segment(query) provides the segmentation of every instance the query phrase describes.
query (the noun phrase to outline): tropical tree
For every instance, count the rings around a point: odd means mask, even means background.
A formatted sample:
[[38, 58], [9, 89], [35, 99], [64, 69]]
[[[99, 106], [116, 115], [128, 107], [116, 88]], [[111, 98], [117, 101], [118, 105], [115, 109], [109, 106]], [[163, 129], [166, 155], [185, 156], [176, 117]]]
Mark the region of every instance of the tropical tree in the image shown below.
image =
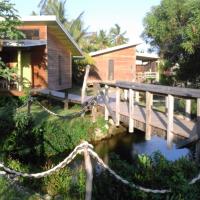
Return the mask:
[[59, 19], [62, 24], [63, 24], [67, 23], [66, 14], [65, 3], [66, 5], [66, 0], [61, 1], [59, 0], [46, 0], [44, 6], [42, 6], [40, 14], [41, 12], [44, 15], [56, 15], [58, 19]]
[[[14, 7], [14, 4], [10, 3], [9, 0], [3, 0], [5, 1], [0, 1], [0, 43], [0, 51], [2, 50], [3, 46], [3, 40], [6, 39], [17, 39], [23, 37], [23, 34], [15, 27], [19, 25], [20, 25], [20, 21], [18, 18], [17, 11]], [[2, 77], [9, 80], [13, 77], [13, 73], [15, 73], [15, 69], [13, 68], [8, 68], [2, 60], [0, 56], [0, 77]]]
[[17, 11], [14, 7], [14, 4], [10, 3], [9, 0], [2, 0], [4, 1], [0, 1], [0, 39], [17, 39], [21, 36], [23, 36], [23, 34], [17, 29], [15, 28], [20, 24], [20, 20], [18, 18]]
[[105, 30], [100, 30], [97, 34], [96, 42], [98, 47], [98, 51], [100, 49], [104, 49], [108, 47], [111, 47], [111, 41], [108, 34], [107, 34]]
[[83, 47], [83, 43], [82, 43], [84, 38], [87, 34], [88, 28], [90, 27], [85, 27], [84, 24], [84, 22], [82, 18], [84, 14], [84, 12], [82, 12], [77, 18], [72, 20], [68, 23], [65, 24], [66, 27], [76, 42], [82, 47]]
[[143, 37], [152, 47], [160, 52], [160, 56], [170, 62], [172, 66], [178, 66], [176, 77], [179, 81], [198, 83], [200, 79], [200, 69], [199, 65], [200, 63], [199, 59], [200, 51], [200, 0], [162, 0], [160, 5], [153, 7], [144, 19], [144, 28]]
[[120, 45], [124, 44], [128, 42], [128, 38], [125, 37], [126, 33], [126, 31], [122, 32], [121, 33], [121, 28], [118, 24], [114, 24], [116, 25], [110, 29], [109, 35], [111, 40], [112, 46]]

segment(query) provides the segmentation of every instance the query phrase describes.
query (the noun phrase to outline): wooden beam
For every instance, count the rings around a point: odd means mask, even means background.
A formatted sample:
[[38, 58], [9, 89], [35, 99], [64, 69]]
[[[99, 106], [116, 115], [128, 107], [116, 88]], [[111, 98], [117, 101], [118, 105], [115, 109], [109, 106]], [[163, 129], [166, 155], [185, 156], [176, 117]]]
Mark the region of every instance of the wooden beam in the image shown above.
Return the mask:
[[[104, 94], [106, 99], [109, 105], [109, 100], [108, 91], [109, 87], [106, 85], [105, 84], [104, 90]], [[109, 112], [107, 108], [106, 103], [104, 106], [105, 112], [104, 110], [105, 114], [105, 120], [108, 121], [109, 117]]]
[[185, 116], [186, 120], [189, 120], [187, 121], [191, 120], [191, 99], [186, 99], [185, 102], [186, 100], [185, 109]]
[[116, 89], [116, 126], [119, 126], [120, 124], [120, 89], [118, 86]]
[[131, 89], [129, 89], [129, 133], [133, 133], [134, 131], [134, 91]]
[[93, 174], [93, 170], [91, 161], [90, 156], [86, 147], [84, 150], [85, 170], [86, 168], [86, 185], [85, 200], [91, 200], [92, 198], [92, 190]]
[[22, 63], [21, 54], [21, 50], [18, 50], [17, 53], [17, 59], [18, 73], [18, 80], [19, 78], [18, 85], [18, 90], [21, 92], [23, 88], [22, 82], [23, 80], [23, 74]]
[[[122, 89], [133, 89], [137, 91], [148, 91], [152, 93], [168, 95], [169, 94], [174, 96], [188, 98], [192, 98], [197, 99], [195, 98], [200, 98], [200, 90], [198, 89], [184, 88], [167, 86], [150, 84], [138, 83], [134, 82], [122, 81], [116, 81], [116, 83], [115, 84], [111, 83], [112, 84], [106, 83], [107, 84], [112, 87], [119, 87]], [[100, 84], [102, 85], [105, 83], [103, 82]]]
[[112, 119], [116, 124], [116, 116], [115, 116], [111, 107], [105, 96], [103, 91], [102, 91], [100, 86], [98, 83], [97, 86], [99, 93], [100, 94], [103, 101], [106, 106], [106, 107], [108, 110], [109, 114], [112, 118]]
[[171, 147], [173, 139], [173, 126], [174, 110], [174, 96], [170, 95], [168, 95], [168, 116], [167, 131], [167, 143], [168, 147]]
[[150, 140], [151, 138], [151, 129], [152, 113], [152, 108], [153, 98], [153, 94], [149, 92], [146, 92], [146, 127], [145, 138], [146, 140]]
[[85, 103], [84, 102], [86, 89], [87, 85], [87, 81], [89, 74], [90, 69], [90, 65], [87, 65], [86, 67], [86, 71], [85, 72], [83, 84], [81, 92], [81, 104]]

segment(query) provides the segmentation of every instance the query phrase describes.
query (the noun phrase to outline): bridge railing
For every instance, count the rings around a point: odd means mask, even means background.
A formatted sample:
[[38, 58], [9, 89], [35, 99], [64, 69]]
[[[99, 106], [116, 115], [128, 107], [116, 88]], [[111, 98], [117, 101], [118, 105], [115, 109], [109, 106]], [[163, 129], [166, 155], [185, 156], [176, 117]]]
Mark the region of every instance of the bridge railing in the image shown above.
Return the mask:
[[[186, 88], [174, 87], [158, 85], [138, 83], [133, 82], [119, 81], [114, 82], [116, 83], [102, 82], [101, 81], [100, 85], [105, 88], [105, 96], [108, 96], [108, 88], [111, 87], [117, 88], [115, 89], [116, 105], [115, 122], [118, 127], [120, 120], [120, 90], [125, 90], [125, 99], [129, 99], [129, 103], [128, 107], [129, 113], [129, 132], [133, 132], [134, 128], [134, 121], [133, 117], [134, 113], [134, 104], [139, 101], [139, 92], [144, 92], [146, 97], [145, 108], [146, 106], [146, 114], [145, 119], [146, 127], [145, 136], [148, 141], [151, 137], [151, 126], [153, 98], [153, 95], [161, 95], [165, 97], [165, 107], [167, 118], [167, 144], [171, 144], [173, 137], [174, 112], [174, 101], [175, 97], [185, 99], [186, 103], [185, 104], [185, 111], [187, 120], [190, 120], [191, 110], [191, 100], [194, 99], [196, 100], [197, 109], [196, 124], [196, 134], [200, 134], [200, 90], [196, 89]], [[108, 112], [105, 108], [105, 118], [108, 118]]]

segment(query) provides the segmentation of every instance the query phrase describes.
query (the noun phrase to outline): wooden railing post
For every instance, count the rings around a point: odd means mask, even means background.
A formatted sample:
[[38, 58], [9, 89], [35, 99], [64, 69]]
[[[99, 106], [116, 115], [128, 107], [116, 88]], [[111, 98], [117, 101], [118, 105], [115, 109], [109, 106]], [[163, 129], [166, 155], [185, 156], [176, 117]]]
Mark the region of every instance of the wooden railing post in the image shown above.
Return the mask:
[[85, 200], [91, 200], [92, 198], [92, 188], [93, 176], [93, 172], [92, 165], [89, 153], [88, 152], [87, 148], [85, 148], [84, 151], [85, 168], [86, 170], [86, 187]]
[[127, 101], [128, 99], [128, 90], [126, 89], [124, 89], [124, 100]]
[[[105, 85], [104, 92], [105, 97], [108, 103], [109, 103], [108, 89], [109, 89], [108, 85]], [[105, 111], [105, 120], [107, 121], [109, 118], [109, 112], [106, 105], [104, 105]]]
[[135, 102], [139, 103], [139, 91], [135, 91]]
[[174, 96], [170, 95], [168, 95], [168, 116], [167, 131], [167, 143], [168, 147], [171, 147], [173, 139], [173, 126], [174, 110]]
[[131, 89], [129, 89], [129, 133], [133, 133], [134, 131], [134, 91]]
[[145, 138], [146, 140], [150, 140], [151, 138], [151, 129], [152, 113], [152, 108], [153, 98], [153, 94], [147, 91], [146, 94], [146, 127]]
[[119, 126], [120, 124], [120, 88], [118, 87], [116, 87], [116, 126]]
[[[197, 98], [197, 123], [196, 121], [197, 125], [197, 134], [199, 138], [200, 136], [200, 98]], [[196, 153], [195, 158], [196, 156], [196, 161], [199, 162], [200, 160], [200, 141], [199, 139], [196, 143], [196, 150], [195, 155]]]
[[168, 114], [168, 96], [165, 96], [165, 113]]
[[191, 118], [191, 99], [186, 99], [185, 110], [185, 115], [187, 121], [188, 119], [188, 122]]

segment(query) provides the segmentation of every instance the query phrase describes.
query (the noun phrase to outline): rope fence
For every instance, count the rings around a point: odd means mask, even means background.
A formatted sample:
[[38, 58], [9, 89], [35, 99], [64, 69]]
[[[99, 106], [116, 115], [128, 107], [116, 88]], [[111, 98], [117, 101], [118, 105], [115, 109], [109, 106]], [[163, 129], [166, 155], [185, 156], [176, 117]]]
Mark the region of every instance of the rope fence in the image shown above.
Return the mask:
[[65, 115], [60, 115], [50, 110], [39, 102], [39, 101], [34, 98], [30, 97], [29, 97], [23, 105], [16, 109], [16, 110], [20, 110], [22, 108], [26, 106], [30, 103], [33, 103], [40, 106], [44, 111], [51, 115], [64, 119], [72, 119], [76, 117], [78, 117], [82, 115], [88, 111], [90, 111], [94, 105], [95, 106], [97, 103], [97, 96], [90, 98], [89, 100], [80, 111], [72, 113]]
[[[128, 185], [133, 188], [143, 191], [147, 193], [163, 194], [171, 192], [171, 189], [152, 189], [143, 187], [130, 182], [123, 178], [119, 175], [107, 165], [104, 162], [93, 149], [92, 145], [85, 141], [80, 144], [81, 145], [76, 146], [74, 150], [61, 162], [57, 165], [50, 169], [46, 171], [38, 173], [22, 173], [5, 166], [3, 163], [0, 163], [0, 167], [2, 170], [0, 173], [1, 176], [5, 175], [9, 175], [18, 176], [29, 178], [40, 178], [51, 175], [53, 173], [63, 168], [74, 160], [77, 155], [82, 154], [83, 154], [86, 149], [91, 157], [96, 160], [98, 164], [99, 164], [106, 170], [114, 177], [121, 182], [126, 185]], [[200, 174], [197, 175], [197, 176], [192, 179], [189, 183], [191, 185], [196, 183], [196, 182], [200, 180]]]

